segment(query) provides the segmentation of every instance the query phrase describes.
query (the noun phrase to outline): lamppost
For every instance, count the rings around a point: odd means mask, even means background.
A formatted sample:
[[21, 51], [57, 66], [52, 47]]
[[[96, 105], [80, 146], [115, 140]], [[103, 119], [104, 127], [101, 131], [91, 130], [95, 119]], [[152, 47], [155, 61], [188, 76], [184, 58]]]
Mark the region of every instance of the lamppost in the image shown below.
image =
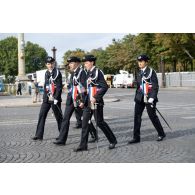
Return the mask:
[[[51, 50], [53, 53], [53, 58], [56, 60], [56, 54], [57, 48], [56, 50], [55, 45]], [[57, 68], [57, 63], [55, 60], [55, 65]]]

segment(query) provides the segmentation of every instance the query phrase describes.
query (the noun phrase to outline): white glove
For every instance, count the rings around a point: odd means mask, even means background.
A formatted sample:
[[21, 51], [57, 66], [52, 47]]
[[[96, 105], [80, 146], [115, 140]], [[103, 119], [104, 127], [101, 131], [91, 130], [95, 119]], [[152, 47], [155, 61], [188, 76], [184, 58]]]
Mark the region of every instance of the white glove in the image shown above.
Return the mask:
[[149, 98], [148, 103], [151, 103], [152, 104], [154, 100], [154, 98]]
[[54, 99], [54, 104], [55, 106], [58, 102], [58, 100]]

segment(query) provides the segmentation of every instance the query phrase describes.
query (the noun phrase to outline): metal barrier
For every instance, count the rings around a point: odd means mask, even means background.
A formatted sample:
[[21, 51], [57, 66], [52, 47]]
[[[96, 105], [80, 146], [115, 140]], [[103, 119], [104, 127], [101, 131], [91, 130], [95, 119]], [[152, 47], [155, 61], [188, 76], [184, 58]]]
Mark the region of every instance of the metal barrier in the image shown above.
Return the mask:
[[[168, 73], [165, 73], [165, 81], [166, 87], [195, 87], [195, 72], [172, 72]], [[162, 73], [157, 73], [158, 80], [159, 82], [159, 86], [162, 86]]]

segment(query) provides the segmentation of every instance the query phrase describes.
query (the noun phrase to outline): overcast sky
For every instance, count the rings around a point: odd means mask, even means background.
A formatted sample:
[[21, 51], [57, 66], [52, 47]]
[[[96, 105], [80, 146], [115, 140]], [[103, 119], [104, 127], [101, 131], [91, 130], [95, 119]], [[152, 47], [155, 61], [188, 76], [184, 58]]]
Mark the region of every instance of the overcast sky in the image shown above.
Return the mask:
[[[52, 55], [52, 51], [51, 50], [54, 45], [57, 49], [56, 57], [59, 64], [61, 64], [63, 60], [62, 57], [64, 53], [68, 50], [73, 50], [77, 48], [84, 49], [82, 50], [88, 51], [102, 47], [103, 49], [107, 46], [112, 43], [113, 38], [117, 39], [121, 39], [127, 34], [123, 34], [117, 33], [118, 34], [110, 33], [26, 33], [24, 34], [25, 38], [25, 42], [30, 41], [34, 43], [36, 43], [45, 48], [48, 54], [48, 55]], [[14, 36], [18, 37], [16, 33], [0, 33], [0, 40], [5, 38], [9, 36]]]

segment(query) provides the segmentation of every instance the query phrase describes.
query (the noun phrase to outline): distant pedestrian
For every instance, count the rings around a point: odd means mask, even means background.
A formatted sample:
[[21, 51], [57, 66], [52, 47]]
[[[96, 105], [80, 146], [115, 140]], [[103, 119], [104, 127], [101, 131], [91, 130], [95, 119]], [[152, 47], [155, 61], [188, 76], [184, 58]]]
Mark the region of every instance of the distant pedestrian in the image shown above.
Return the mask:
[[32, 97], [33, 103], [36, 103], [38, 99], [40, 102], [40, 93], [38, 83], [36, 79], [32, 82]]
[[32, 80], [28, 86], [28, 90], [30, 97], [32, 94], [32, 82], [33, 82]]
[[17, 95], [20, 95], [18, 94], [22, 95], [22, 91], [20, 90], [22, 90], [22, 86], [19, 80], [18, 82], [17, 91]]

